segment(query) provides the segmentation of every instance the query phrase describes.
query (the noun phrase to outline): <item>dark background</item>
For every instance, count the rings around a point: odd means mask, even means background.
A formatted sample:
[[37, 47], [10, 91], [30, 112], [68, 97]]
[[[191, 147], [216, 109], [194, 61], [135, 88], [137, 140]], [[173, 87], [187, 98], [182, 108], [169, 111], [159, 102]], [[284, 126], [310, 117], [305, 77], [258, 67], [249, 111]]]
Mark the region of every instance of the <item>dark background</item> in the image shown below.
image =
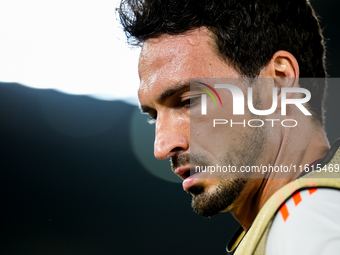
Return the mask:
[[[133, 149], [133, 130], [136, 130], [136, 107], [119, 101], [102, 101], [83, 96], [71, 96], [51, 90], [35, 90], [16, 84], [0, 83], [0, 152], [1, 192], [0, 229], [1, 233], [0, 254], [64, 254], [209, 254], [224, 254], [226, 242], [238, 226], [229, 213], [224, 213], [207, 220], [193, 213], [190, 205], [191, 197], [184, 192], [180, 183], [175, 183], [162, 180], [150, 174], [138, 159], [137, 153], [143, 146]], [[338, 31], [339, 23], [338, 19], [339, 1], [312, 1], [315, 10], [321, 17], [325, 36], [328, 40], [327, 66], [330, 77], [339, 77], [340, 37]], [[334, 141], [340, 134], [338, 118], [340, 87], [334, 82], [330, 85], [326, 128], [330, 142]], [[152, 155], [152, 141], [145, 144], [145, 151]], [[171, 171], [167, 161], [158, 171]], [[139, 123], [137, 128], [142, 134], [145, 126]], [[152, 136], [154, 126], [148, 126], [148, 134]]]

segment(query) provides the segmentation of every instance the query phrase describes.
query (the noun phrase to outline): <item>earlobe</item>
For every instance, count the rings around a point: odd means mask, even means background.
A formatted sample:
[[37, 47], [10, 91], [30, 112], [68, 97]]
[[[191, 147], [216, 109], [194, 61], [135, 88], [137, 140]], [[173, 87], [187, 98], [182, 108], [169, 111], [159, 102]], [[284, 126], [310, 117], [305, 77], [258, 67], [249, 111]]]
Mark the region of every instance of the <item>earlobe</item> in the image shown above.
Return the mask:
[[[273, 79], [274, 81], [274, 87], [278, 88], [277, 89], [278, 108], [276, 109], [281, 109], [282, 93], [281, 93], [283, 88], [286, 88], [299, 87], [298, 82], [299, 79], [297, 78], [290, 78], [286, 77], [280, 78], [281, 77], [277, 77]], [[285, 96], [286, 99], [290, 99], [293, 97], [294, 93], [286, 93]]]
[[[265, 69], [265, 77], [272, 78], [274, 83], [273, 86], [277, 88], [278, 108], [279, 110], [281, 107], [281, 94], [282, 88], [287, 87], [298, 87], [299, 73], [299, 66], [297, 61], [294, 56], [290, 53], [286, 51], [277, 51], [273, 56], [270, 62]], [[285, 98], [291, 98], [293, 95], [293, 93], [287, 93]]]

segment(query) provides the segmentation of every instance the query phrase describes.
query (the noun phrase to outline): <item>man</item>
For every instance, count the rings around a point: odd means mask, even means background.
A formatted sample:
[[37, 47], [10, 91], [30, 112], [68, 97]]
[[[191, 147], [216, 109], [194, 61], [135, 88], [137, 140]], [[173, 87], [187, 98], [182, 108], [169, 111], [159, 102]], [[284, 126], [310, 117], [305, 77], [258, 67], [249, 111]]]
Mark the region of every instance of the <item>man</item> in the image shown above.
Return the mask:
[[[340, 191], [327, 188], [316, 190], [312, 187], [329, 187], [340, 189], [339, 179], [303, 178], [305, 165], [310, 167], [307, 172], [325, 166], [339, 166], [337, 159], [340, 155], [337, 144], [331, 150], [323, 129], [323, 102], [326, 86], [318, 81], [299, 81], [299, 77], [316, 78], [326, 78], [324, 61], [325, 55], [324, 43], [318, 21], [310, 4], [304, 0], [257, 0], [253, 1], [239, 0], [196, 1], [192, 0], [164, 1], [156, 0], [127, 0], [122, 2], [119, 11], [123, 26], [132, 43], [142, 45], [139, 63], [139, 74], [141, 82], [138, 94], [142, 111], [149, 114], [156, 122], [155, 156], [160, 159], [171, 159], [173, 171], [183, 179], [183, 188], [193, 196], [192, 205], [197, 213], [209, 217], [223, 211], [230, 211], [242, 227], [226, 247], [229, 254], [319, 254], [326, 250], [328, 254], [336, 254], [340, 247], [340, 221], [337, 216], [340, 212]], [[269, 117], [283, 123], [287, 118], [299, 124], [290, 129], [285, 125], [274, 125], [274, 120], [269, 127], [253, 128], [244, 124], [243, 128], [213, 126], [200, 115], [203, 97], [189, 86], [191, 78], [235, 78], [239, 80], [234, 86], [245, 94], [252, 88], [254, 108], [264, 110], [271, 108], [274, 96], [278, 97], [277, 108]], [[239, 170], [247, 166], [292, 166], [303, 171], [289, 171], [284, 178], [274, 171], [267, 171], [265, 178], [248, 178], [241, 176], [226, 178], [222, 175], [209, 178], [207, 173], [197, 173], [191, 176], [189, 172], [199, 165], [229, 165]], [[232, 115], [232, 93], [221, 89], [218, 93], [224, 100], [223, 108], [228, 120], [234, 119], [234, 123], [242, 123], [242, 119], [250, 120], [253, 116], [250, 110], [246, 111], [243, 117]], [[292, 88], [303, 88], [312, 94], [307, 105], [287, 105], [287, 117], [281, 113], [281, 100], [301, 100], [301, 94], [284, 93]], [[221, 110], [208, 103], [211, 116], [218, 118]], [[307, 177], [319, 177], [315, 170]], [[211, 88], [215, 84], [200, 83]]]

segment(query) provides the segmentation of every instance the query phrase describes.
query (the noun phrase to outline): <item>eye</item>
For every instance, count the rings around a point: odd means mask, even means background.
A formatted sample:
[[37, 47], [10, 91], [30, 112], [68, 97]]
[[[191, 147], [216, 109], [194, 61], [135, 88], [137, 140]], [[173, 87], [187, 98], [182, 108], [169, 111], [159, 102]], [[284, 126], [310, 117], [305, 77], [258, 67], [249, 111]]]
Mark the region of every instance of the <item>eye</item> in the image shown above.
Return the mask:
[[157, 120], [157, 113], [149, 113], [149, 117], [147, 121], [149, 124], [155, 124]]
[[156, 123], [156, 119], [149, 117], [147, 120], [148, 123], [151, 124], [155, 124]]
[[193, 98], [189, 98], [181, 102], [181, 106], [185, 107], [189, 107], [194, 105], [194, 104], [197, 100], [198, 99], [200, 98], [198, 97], [191, 97]]

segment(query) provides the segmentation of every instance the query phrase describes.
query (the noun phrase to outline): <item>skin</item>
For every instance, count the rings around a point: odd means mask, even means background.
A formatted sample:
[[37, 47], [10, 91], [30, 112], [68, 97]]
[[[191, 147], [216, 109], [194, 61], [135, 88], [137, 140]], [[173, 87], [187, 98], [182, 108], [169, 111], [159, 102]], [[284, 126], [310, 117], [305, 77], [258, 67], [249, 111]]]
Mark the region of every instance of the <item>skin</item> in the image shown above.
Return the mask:
[[[190, 115], [200, 111], [199, 104], [190, 103], [190, 98], [199, 98], [200, 94], [190, 93], [190, 88], [184, 85], [190, 84], [190, 78], [240, 78], [239, 73], [225, 61], [216, 54], [215, 46], [208, 29], [203, 27], [178, 35], [162, 35], [157, 38], [148, 39], [143, 45], [139, 62], [140, 87], [138, 94], [142, 110], [157, 119], [155, 123], [156, 133], [154, 148], [154, 154], [159, 159], [172, 159], [174, 172], [181, 176], [187, 185], [183, 184], [187, 191], [193, 195], [193, 203], [198, 205], [203, 203], [216, 193], [222, 184], [225, 189], [235, 186], [233, 179], [211, 178], [201, 175], [194, 180], [187, 178], [182, 173], [190, 169], [189, 157], [191, 148], [195, 148], [191, 155], [193, 159], [202, 157], [212, 165], [217, 163], [223, 165], [225, 159], [241, 165], [240, 152], [246, 155], [256, 155], [256, 164], [269, 164], [273, 166], [288, 165], [305, 165], [325, 156], [330, 147], [321, 126], [313, 124], [311, 117], [303, 115], [298, 108], [290, 104], [287, 109], [287, 116], [280, 116], [280, 90], [278, 90], [278, 109], [269, 117], [275, 119], [296, 119], [300, 125], [294, 128], [286, 128], [276, 124], [274, 128], [268, 128], [262, 133], [263, 137], [260, 141], [251, 141], [252, 137], [260, 137], [260, 133], [255, 133], [254, 129], [248, 128], [219, 128], [218, 132], [210, 125], [203, 123], [193, 129], [195, 136], [190, 141]], [[246, 230], [250, 227], [258, 212], [273, 193], [291, 181], [297, 178], [300, 172], [286, 174], [286, 178], [274, 178], [276, 173], [270, 173], [268, 178], [257, 178], [247, 179], [240, 192], [228, 205], [219, 211], [230, 211]], [[299, 77], [299, 67], [297, 61], [289, 52], [279, 51], [274, 54], [272, 59], [260, 73], [260, 78], [268, 78], [259, 86], [254, 86], [254, 90], [258, 95], [263, 109], [269, 109], [272, 103], [272, 87], [298, 87], [298, 81], [293, 79]], [[230, 93], [226, 90], [220, 89], [219, 94], [227, 103], [222, 106], [231, 112], [232, 102]], [[251, 118], [251, 114], [247, 111], [245, 116], [239, 117], [226, 115], [226, 119], [236, 119]], [[218, 115], [217, 107], [209, 107], [209, 115], [213, 117]], [[209, 138], [213, 142], [207, 143], [206, 133], [219, 133]], [[255, 154], [250, 149], [251, 142], [254, 148], [260, 148], [259, 153]], [[241, 90], [246, 91], [246, 86], [240, 85]], [[296, 97], [296, 94], [288, 94], [288, 97]], [[200, 187], [198, 191], [191, 187]]]

